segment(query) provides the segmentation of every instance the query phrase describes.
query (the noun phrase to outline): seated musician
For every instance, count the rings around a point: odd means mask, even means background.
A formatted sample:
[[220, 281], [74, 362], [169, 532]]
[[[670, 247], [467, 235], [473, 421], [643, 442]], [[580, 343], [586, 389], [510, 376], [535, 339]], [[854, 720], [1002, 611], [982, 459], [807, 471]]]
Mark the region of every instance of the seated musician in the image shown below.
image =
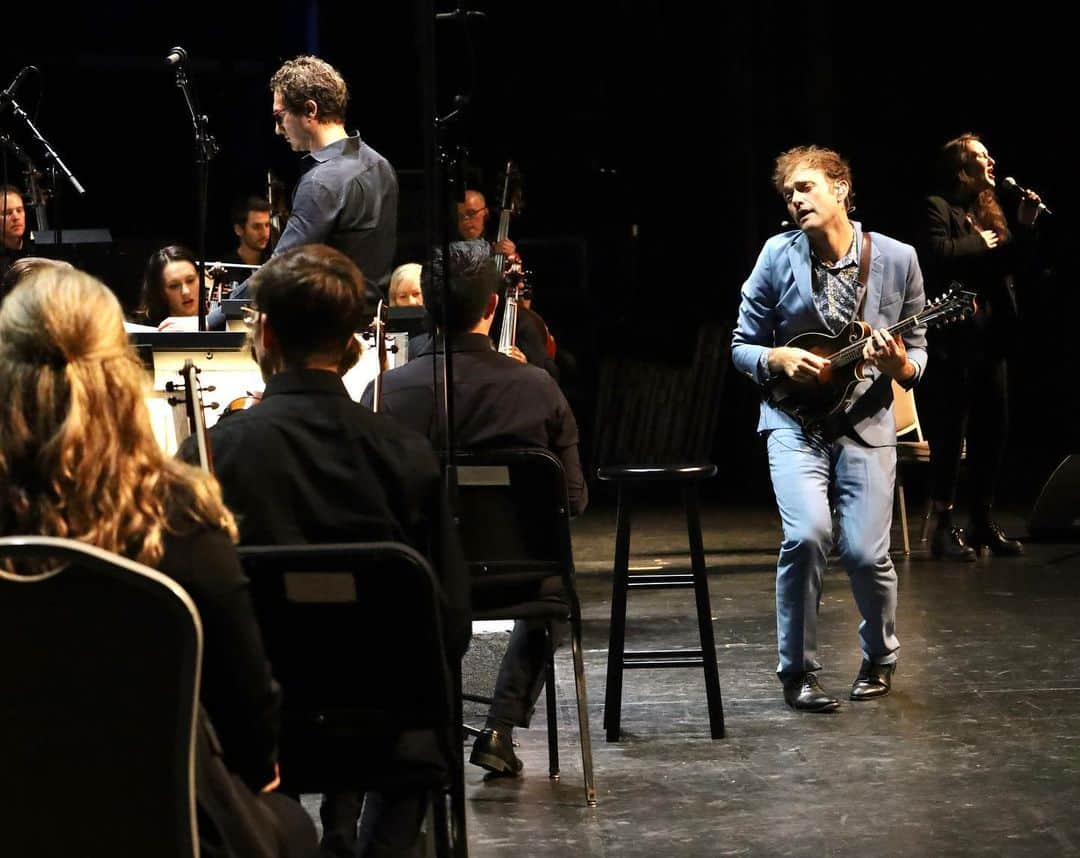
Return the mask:
[[42, 257], [26, 256], [18, 259], [5, 271], [0, 279], [0, 302], [9, 293], [24, 279], [36, 272], [48, 268], [61, 268], [67, 270], [72, 268], [71, 264], [65, 261]]
[[900, 647], [896, 633], [897, 575], [888, 552], [896, 460], [896, 432], [891, 408], [893, 380], [909, 389], [916, 384], [926, 364], [925, 324], [893, 337], [888, 328], [923, 311], [923, 280], [914, 248], [878, 233], [870, 235], [849, 218], [854, 188], [849, 164], [832, 150], [811, 146], [792, 149], [778, 156], [772, 179], [798, 229], [769, 238], [744, 286], [732, 350], [734, 366], [764, 388], [787, 380], [817, 389], [831, 380], [829, 358], [789, 344], [794, 336], [808, 333], [841, 334], [853, 320], [874, 328], [861, 347], [869, 378], [854, 387], [849, 407], [824, 425], [810, 428], [764, 397], [757, 430], [765, 438], [774, 490], [784, 530], [776, 576], [778, 671], [786, 704], [799, 711], [828, 712], [838, 708], [840, 702], [820, 686], [817, 625], [823, 575], [833, 543], [834, 517], [839, 523], [839, 549], [862, 620], [859, 629], [862, 663], [848, 696], [858, 702], [888, 695]]
[[[152, 567], [180, 583], [196, 604], [205, 632], [200, 700], [222, 745], [224, 767], [200, 755], [198, 784], [199, 838], [203, 856], [249, 855], [245, 843], [264, 840], [282, 858], [314, 855], [317, 843], [313, 823], [299, 804], [275, 792], [280, 689], [273, 680], [235, 547], [236, 527], [213, 477], [167, 457], [154, 439], [144, 401], [144, 369], [128, 341], [118, 300], [101, 282], [66, 265], [49, 265], [32, 272], [6, 297], [0, 313], [0, 535], [33, 534], [74, 538]], [[197, 743], [201, 754], [212, 754], [208, 740]], [[207, 739], [209, 727], [200, 721], [200, 739]], [[77, 801], [78, 784], [68, 790]]]
[[[545, 371], [496, 352], [488, 332], [498, 301], [498, 279], [489, 262], [468, 269], [452, 255], [450, 299], [446, 312], [448, 332], [454, 354], [456, 440], [463, 449], [499, 446], [548, 448], [558, 455], [565, 469], [571, 514], [581, 514], [587, 503], [587, 490], [580, 462], [578, 428], [573, 413], [557, 384]], [[485, 729], [474, 745], [470, 761], [495, 773], [517, 775], [523, 766], [512, 749], [513, 727], [527, 727], [544, 681], [545, 639], [543, 624], [517, 621], [503, 659]], [[426, 435], [439, 447], [445, 442], [433, 375], [441, 376], [441, 358], [433, 372], [434, 348], [383, 376], [381, 412]], [[438, 307], [443, 301], [440, 293], [430, 288], [430, 278], [425, 276], [425, 306]], [[361, 401], [369, 406], [373, 400], [373, 385], [369, 385]], [[565, 635], [565, 629], [553, 629], [557, 636]]]
[[196, 330], [198, 310], [199, 280], [196, 257], [192, 251], [182, 245], [168, 245], [153, 253], [148, 260], [144, 276], [142, 298], [142, 313], [147, 324], [165, 329]]
[[249, 265], [262, 265], [269, 257], [269, 246], [271, 234], [271, 204], [261, 196], [252, 195], [240, 198], [234, 205], [231, 211], [231, 219], [235, 236], [239, 239], [239, 243], [232, 253], [223, 258], [222, 262]]
[[[386, 540], [404, 542], [437, 561], [442, 534], [447, 532], [451, 555], [445, 566], [435, 561], [449, 604], [446, 618], [447, 648], [452, 660], [464, 654], [470, 635], [468, 579], [458, 540], [441, 502], [439, 465], [429, 440], [380, 414], [375, 414], [350, 398], [340, 376], [358, 360], [359, 346], [354, 335], [365, 313], [365, 283], [357, 266], [342, 253], [323, 245], [304, 245], [273, 257], [252, 276], [253, 304], [250, 320], [253, 350], [267, 384], [261, 402], [218, 423], [208, 433], [215, 468], [227, 505], [237, 514], [241, 544], [295, 544]], [[376, 846], [390, 854], [412, 854], [426, 808], [426, 796], [382, 793], [382, 815], [374, 822]], [[354, 855], [360, 796], [352, 792], [323, 797], [324, 852], [333, 855]], [[194, 438], [187, 439], [177, 454], [191, 462], [197, 457]]]
[[421, 288], [421, 274], [422, 266], [417, 263], [406, 263], [395, 268], [391, 276], [389, 290], [389, 303], [391, 307], [410, 306], [423, 306], [423, 296]]
[[[480, 258], [503, 254], [508, 262], [520, 269], [521, 257], [517, 252], [515, 243], [508, 238], [489, 242], [485, 236], [490, 217], [490, 212], [484, 196], [478, 191], [471, 189], [465, 192], [464, 201], [456, 204], [457, 231], [468, 252]], [[554, 342], [543, 319], [531, 306], [531, 297], [518, 303], [518, 320], [513, 357], [544, 368], [558, 381], [561, 372], [555, 360]], [[492, 338], [498, 341], [503, 321], [503, 314], [501, 308], [492, 322]], [[505, 301], [505, 291], [500, 284], [500, 298]]]
[[26, 210], [21, 192], [13, 185], [0, 185], [0, 276], [4, 276], [11, 265], [16, 261], [30, 254], [29, 240], [26, 234]]

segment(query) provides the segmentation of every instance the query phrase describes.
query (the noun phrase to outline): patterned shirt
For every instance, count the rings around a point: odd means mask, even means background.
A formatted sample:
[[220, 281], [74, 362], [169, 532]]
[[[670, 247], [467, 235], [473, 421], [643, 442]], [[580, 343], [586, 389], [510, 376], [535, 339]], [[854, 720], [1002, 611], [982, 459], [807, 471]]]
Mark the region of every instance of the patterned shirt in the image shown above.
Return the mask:
[[853, 236], [851, 248], [840, 260], [830, 265], [822, 261], [811, 250], [812, 272], [812, 282], [815, 303], [825, 321], [830, 333], [837, 334], [852, 320], [856, 309], [856, 299], [858, 288], [858, 256]]

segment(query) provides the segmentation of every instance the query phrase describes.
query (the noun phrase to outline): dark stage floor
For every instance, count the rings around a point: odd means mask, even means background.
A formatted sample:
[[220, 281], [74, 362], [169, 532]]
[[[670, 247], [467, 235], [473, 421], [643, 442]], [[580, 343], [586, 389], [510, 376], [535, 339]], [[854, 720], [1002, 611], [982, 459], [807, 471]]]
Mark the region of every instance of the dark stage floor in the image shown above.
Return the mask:
[[[623, 741], [605, 743], [602, 716], [614, 532], [614, 508], [598, 507], [575, 523], [574, 541], [585, 620], [585, 648], [599, 806], [590, 810], [584, 801], [569, 649], [558, 654], [562, 780], [549, 782], [542, 710], [529, 731], [517, 731], [526, 768], [523, 779], [486, 781], [480, 768], [467, 766], [469, 852], [474, 856], [861, 855], [1068, 855], [1080, 853], [1080, 570], [1077, 545], [1029, 545], [1026, 557], [963, 565], [934, 562], [924, 550], [896, 559], [900, 580], [899, 635], [903, 646], [892, 695], [876, 702], [847, 703], [845, 694], [859, 666], [856, 612], [843, 571], [829, 573], [821, 612], [823, 685], [846, 700], [835, 715], [798, 714], [785, 707], [775, 675], [774, 564], [779, 532], [772, 510], [710, 507], [704, 518], [714, 622], [728, 737], [710, 740], [701, 670], [631, 671], [624, 676]], [[697, 646], [691, 590], [631, 592], [627, 648]], [[636, 515], [633, 565], [685, 564], [685, 528], [680, 510], [642, 510]], [[1002, 521], [1015, 534], [1023, 531], [1019, 517]], [[481, 638], [472, 657], [483, 663], [485, 644]]]

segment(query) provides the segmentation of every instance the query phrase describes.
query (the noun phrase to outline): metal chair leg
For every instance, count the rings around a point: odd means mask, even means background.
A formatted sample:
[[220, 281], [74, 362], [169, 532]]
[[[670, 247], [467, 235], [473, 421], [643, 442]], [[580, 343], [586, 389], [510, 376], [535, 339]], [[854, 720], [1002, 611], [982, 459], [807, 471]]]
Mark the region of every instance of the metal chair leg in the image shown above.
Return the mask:
[[[451, 845], [454, 858], [467, 858], [468, 854], [466, 827], [466, 807], [464, 773], [464, 753], [462, 733], [455, 727], [452, 736], [457, 741], [449, 741], [447, 751], [451, 767], [450, 782], [451, 825], [450, 830]], [[454, 725], [462, 725], [463, 718], [461, 665], [457, 663], [452, 669], [454, 673], [455, 700]]]
[[433, 790], [431, 798], [432, 806], [432, 824], [436, 858], [450, 858], [452, 851], [450, 824], [447, 808], [447, 795], [441, 790]]
[[550, 622], [545, 626], [546, 658], [545, 681], [545, 690], [547, 721], [547, 730], [549, 761], [549, 778], [553, 780], [559, 780], [560, 772], [556, 694], [556, 684], [554, 658], [554, 642], [552, 636]]
[[582, 629], [580, 609], [576, 594], [571, 594], [571, 638], [579, 728], [580, 745], [581, 749], [586, 802], [589, 807], [596, 807], [597, 801], [593, 768], [593, 761], [588, 713], [586, 684], [582, 646]]

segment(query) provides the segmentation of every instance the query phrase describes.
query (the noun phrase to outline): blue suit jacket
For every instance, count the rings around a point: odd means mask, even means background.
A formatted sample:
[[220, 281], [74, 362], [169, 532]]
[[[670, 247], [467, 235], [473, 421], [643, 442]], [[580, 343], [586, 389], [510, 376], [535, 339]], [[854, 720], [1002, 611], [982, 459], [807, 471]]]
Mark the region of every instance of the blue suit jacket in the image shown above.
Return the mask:
[[[827, 332], [826, 324], [814, 302], [809, 240], [801, 230], [775, 235], [766, 242], [750, 276], [742, 288], [742, 299], [733, 340], [732, 356], [735, 366], [758, 384], [764, 384], [769, 376], [765, 361], [768, 350], [806, 332]], [[925, 302], [923, 279], [914, 248], [878, 233], [872, 233], [872, 255], [862, 319], [875, 328], [888, 327], [922, 311]], [[890, 380], [872, 368], [869, 377], [858, 384], [848, 405], [848, 412], [856, 416], [853, 428], [858, 437], [869, 446], [895, 445], [895, 425], [890, 409], [892, 390]], [[909, 358], [917, 367], [916, 382], [927, 365], [925, 326], [916, 327], [903, 336]], [[798, 422], [767, 401], [762, 401], [758, 432], [781, 428], [798, 428]], [[855, 247], [861, 249], [862, 225], [855, 223]], [[855, 306], [862, 300], [864, 288], [860, 287]], [[858, 400], [866, 395], [871, 398], [860, 406]]]

